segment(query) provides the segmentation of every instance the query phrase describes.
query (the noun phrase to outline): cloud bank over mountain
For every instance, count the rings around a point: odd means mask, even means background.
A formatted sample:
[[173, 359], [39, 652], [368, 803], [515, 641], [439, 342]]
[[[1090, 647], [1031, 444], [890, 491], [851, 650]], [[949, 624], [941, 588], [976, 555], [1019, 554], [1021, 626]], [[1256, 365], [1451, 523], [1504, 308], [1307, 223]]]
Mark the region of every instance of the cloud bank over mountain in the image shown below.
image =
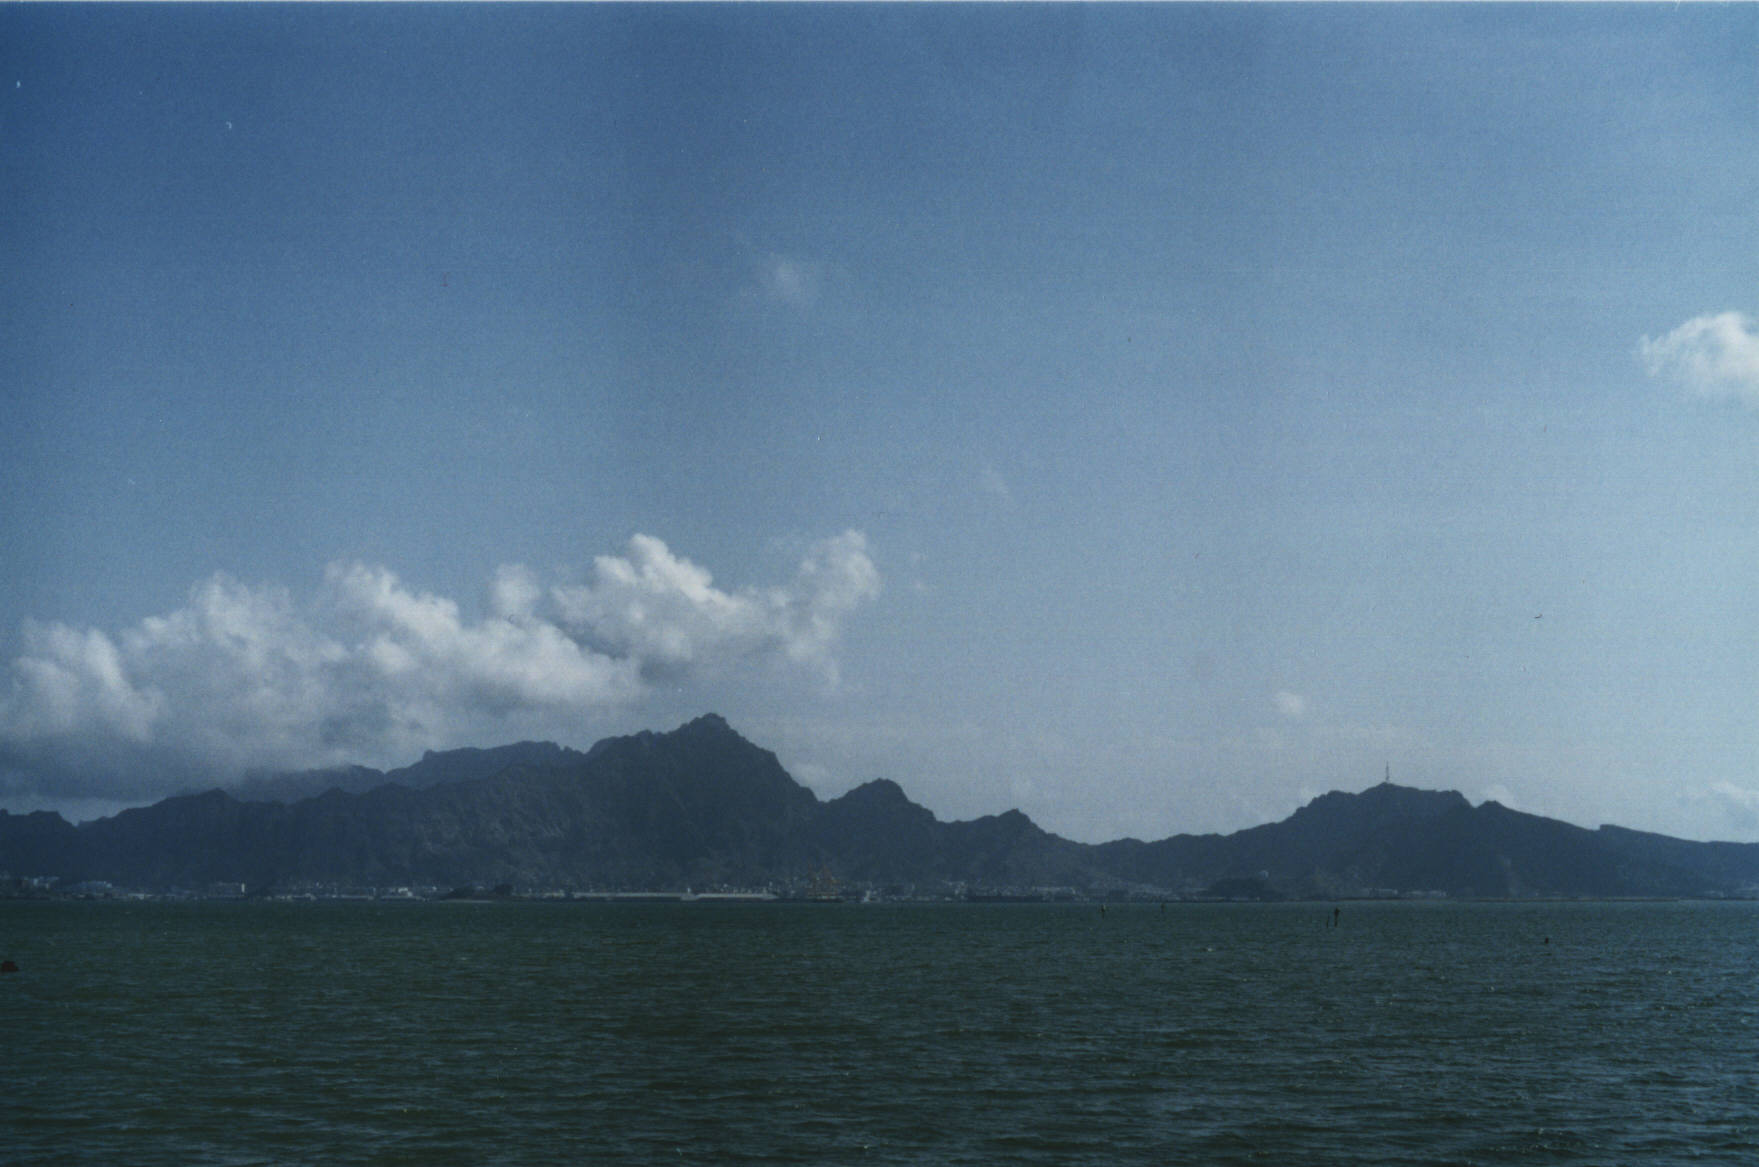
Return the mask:
[[637, 534], [622, 555], [599, 556], [586, 583], [547, 584], [524, 565], [503, 566], [491, 582], [486, 615], [469, 620], [453, 599], [413, 589], [382, 565], [332, 563], [318, 592], [303, 600], [282, 586], [246, 584], [221, 573], [194, 585], [184, 606], [117, 632], [27, 620], [0, 705], [0, 804], [56, 797], [142, 799], [197, 782], [223, 780], [254, 768], [299, 767], [404, 757], [528, 713], [588, 714], [637, 702], [658, 680], [678, 685], [701, 673], [778, 664], [836, 683], [835, 651], [845, 618], [880, 592], [881, 580], [861, 532], [850, 531], [813, 546], [789, 582], [768, 588], [719, 589], [708, 570], [672, 552], [660, 538]]

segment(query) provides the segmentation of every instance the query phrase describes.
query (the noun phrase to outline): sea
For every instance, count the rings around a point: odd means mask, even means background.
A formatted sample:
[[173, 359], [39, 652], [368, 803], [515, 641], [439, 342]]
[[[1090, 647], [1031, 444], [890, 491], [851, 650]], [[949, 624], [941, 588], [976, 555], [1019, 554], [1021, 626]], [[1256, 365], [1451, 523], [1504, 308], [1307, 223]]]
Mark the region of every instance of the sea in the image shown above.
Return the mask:
[[1646, 1164], [1759, 1162], [1759, 904], [1683, 902], [1228, 904], [813, 904], [704, 903], [236, 903], [0, 902], [0, 953], [19, 968], [0, 977], [0, 1164]]

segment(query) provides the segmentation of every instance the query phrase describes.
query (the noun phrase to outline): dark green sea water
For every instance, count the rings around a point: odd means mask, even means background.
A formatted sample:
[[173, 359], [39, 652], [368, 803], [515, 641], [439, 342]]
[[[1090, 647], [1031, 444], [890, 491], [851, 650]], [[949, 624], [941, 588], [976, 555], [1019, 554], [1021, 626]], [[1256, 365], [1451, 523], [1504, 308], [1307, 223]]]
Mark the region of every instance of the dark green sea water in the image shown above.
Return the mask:
[[1326, 928], [1330, 906], [1052, 906], [0, 903], [0, 947], [22, 970], [0, 978], [0, 1161], [8, 1164], [489, 1163], [1236, 1164], [1640, 1164], [1759, 1162], [1759, 904], [1344, 904], [1339, 928]]

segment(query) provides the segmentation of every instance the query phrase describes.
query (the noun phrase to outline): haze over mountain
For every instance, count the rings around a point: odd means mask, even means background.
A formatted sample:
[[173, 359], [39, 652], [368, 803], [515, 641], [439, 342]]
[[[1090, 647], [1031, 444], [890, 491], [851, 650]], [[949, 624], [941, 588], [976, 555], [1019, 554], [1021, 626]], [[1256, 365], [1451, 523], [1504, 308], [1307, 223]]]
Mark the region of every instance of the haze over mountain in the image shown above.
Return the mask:
[[387, 784], [419, 789], [445, 782], [466, 780], [490, 775], [513, 766], [551, 766], [585, 759], [587, 755], [549, 742], [524, 742], [484, 749], [467, 747], [443, 751], [427, 751], [419, 762], [387, 771], [359, 765], [274, 774], [253, 775], [227, 789], [240, 801], [296, 802], [334, 789], [349, 793], [362, 793]]
[[775, 758], [711, 713], [671, 731], [605, 739], [584, 753], [541, 742], [430, 754], [411, 766], [383, 774], [363, 768], [256, 779], [233, 793], [217, 790], [178, 797], [76, 827], [50, 812], [0, 816], [0, 872], [160, 889], [240, 882], [259, 893], [315, 884], [624, 889], [804, 887], [824, 880], [899, 894], [1022, 894], [1054, 887], [1084, 894], [1269, 898], [1415, 893], [1479, 896], [1734, 895], [1759, 890], [1759, 844], [1698, 844], [1610, 826], [1593, 831], [1462, 797], [1383, 783], [1359, 794], [1329, 793], [1284, 820], [1233, 833], [1081, 844], [1047, 833], [1018, 811], [959, 822], [941, 822], [890, 780], [874, 780], [826, 802], [789, 776]]

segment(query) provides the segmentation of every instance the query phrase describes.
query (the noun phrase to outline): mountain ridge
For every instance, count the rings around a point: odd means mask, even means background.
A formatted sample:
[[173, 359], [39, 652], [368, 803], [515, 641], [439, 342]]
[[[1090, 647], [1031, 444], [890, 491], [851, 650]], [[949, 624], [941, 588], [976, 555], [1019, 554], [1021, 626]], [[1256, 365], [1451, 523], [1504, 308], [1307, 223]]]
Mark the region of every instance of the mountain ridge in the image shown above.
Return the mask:
[[[1082, 845], [1045, 831], [1020, 810], [944, 823], [890, 779], [874, 779], [826, 801], [791, 777], [772, 752], [748, 741], [716, 714], [706, 714], [672, 730], [606, 738], [584, 752], [545, 742], [428, 753], [413, 765], [382, 773], [363, 767], [258, 777], [239, 788], [182, 795], [74, 827], [50, 812], [0, 816], [0, 873], [162, 890], [225, 883], [264, 893], [300, 886], [517, 886], [574, 889], [772, 888], [786, 893], [834, 885], [894, 895], [1057, 894], [1119, 897], [1331, 898], [1391, 894], [1470, 896], [1723, 896], [1759, 894], [1759, 844], [1700, 843], [1616, 827], [1584, 828], [1486, 803], [1474, 807], [1459, 793], [1380, 784], [1358, 793], [1329, 791], [1280, 820], [1235, 832]], [[341, 775], [354, 783], [378, 779], [363, 791], [332, 780]]]

